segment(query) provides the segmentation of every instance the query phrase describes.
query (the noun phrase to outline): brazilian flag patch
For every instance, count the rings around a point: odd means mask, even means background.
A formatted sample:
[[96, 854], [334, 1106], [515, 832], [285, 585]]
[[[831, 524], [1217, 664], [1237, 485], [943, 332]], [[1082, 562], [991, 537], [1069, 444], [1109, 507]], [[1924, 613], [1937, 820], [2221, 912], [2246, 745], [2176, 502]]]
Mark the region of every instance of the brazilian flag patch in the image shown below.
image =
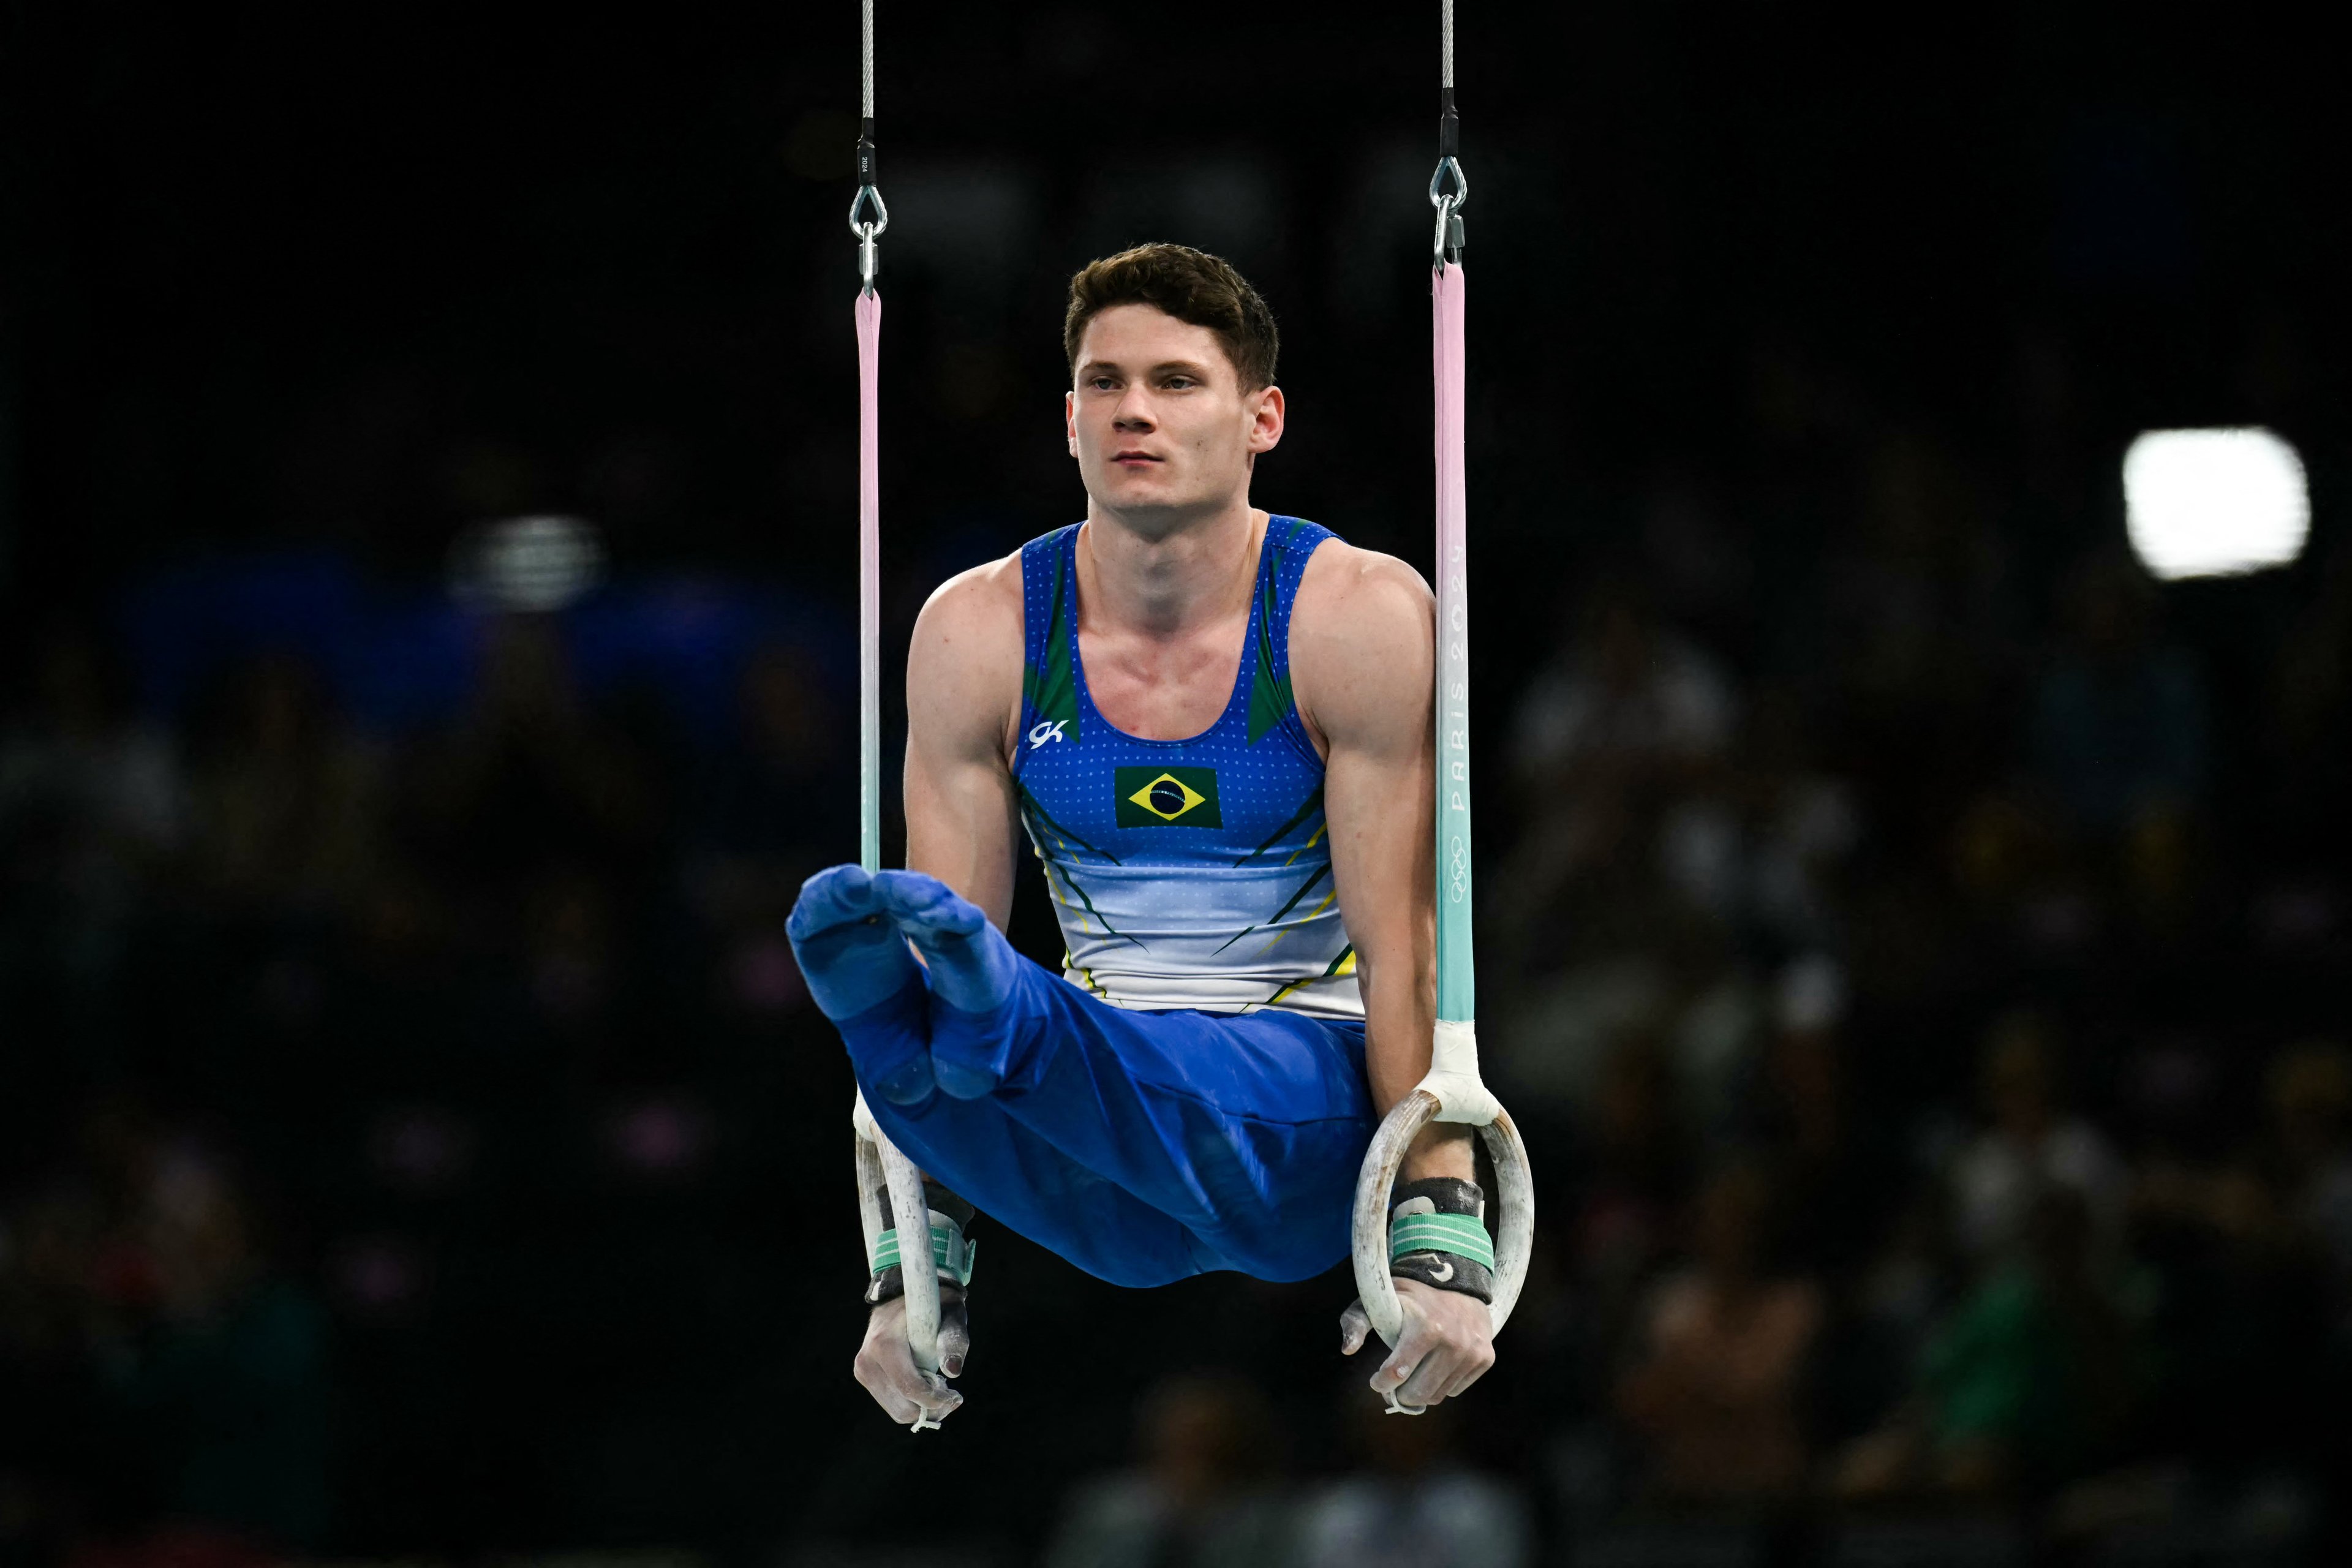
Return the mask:
[[1222, 827], [1215, 769], [1201, 767], [1121, 766], [1115, 769], [1114, 788], [1117, 797], [1117, 826], [1132, 827], [1166, 825], [1207, 827]]

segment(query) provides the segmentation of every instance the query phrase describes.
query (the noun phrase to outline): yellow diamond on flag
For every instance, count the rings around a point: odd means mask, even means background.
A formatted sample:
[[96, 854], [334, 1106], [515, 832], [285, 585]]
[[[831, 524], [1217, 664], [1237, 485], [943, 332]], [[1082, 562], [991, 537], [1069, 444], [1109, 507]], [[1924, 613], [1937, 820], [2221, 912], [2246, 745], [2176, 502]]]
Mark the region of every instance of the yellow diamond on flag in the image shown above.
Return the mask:
[[1206, 797], [1171, 773], [1164, 772], [1128, 797], [1131, 803], [1165, 821], [1174, 821], [1202, 804]]

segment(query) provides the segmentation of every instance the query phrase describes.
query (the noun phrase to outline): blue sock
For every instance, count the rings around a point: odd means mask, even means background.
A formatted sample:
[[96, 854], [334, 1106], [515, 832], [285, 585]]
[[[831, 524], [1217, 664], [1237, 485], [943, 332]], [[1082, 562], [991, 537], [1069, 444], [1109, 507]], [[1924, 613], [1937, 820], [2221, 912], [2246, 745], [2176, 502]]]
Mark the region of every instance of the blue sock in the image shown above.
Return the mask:
[[886, 1101], [915, 1113], [932, 1099], [937, 1086], [931, 1049], [931, 997], [918, 982], [863, 1013], [835, 1021], [860, 1084], [867, 1089], [873, 1102]]
[[930, 1068], [940, 1089], [956, 1099], [975, 1099], [992, 1092], [1000, 1085], [1012, 1042], [1005, 1037], [1004, 1005], [1019, 982], [1021, 960], [980, 909], [932, 878], [911, 871], [878, 873], [876, 890], [898, 930], [921, 952], [934, 1005], [930, 1016]]
[[933, 1086], [924, 1012], [922, 972], [877, 894], [877, 879], [853, 864], [819, 871], [805, 882], [787, 922], [787, 931], [814, 1001], [841, 1029], [861, 1078], [893, 1104], [911, 1105], [928, 1097]]
[[1019, 961], [1007, 942], [980, 909], [932, 877], [915, 871], [881, 871], [874, 877], [874, 894], [885, 913], [922, 954], [931, 992], [949, 1005], [971, 1013], [990, 1012], [1001, 1005], [1013, 990]]

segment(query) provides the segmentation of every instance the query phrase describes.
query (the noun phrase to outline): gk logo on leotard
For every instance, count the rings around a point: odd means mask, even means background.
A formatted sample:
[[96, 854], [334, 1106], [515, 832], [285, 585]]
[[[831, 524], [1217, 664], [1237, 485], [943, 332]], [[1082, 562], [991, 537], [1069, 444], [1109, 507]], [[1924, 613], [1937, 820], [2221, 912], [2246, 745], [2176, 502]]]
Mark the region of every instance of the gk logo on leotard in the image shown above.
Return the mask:
[[1028, 732], [1027, 739], [1033, 750], [1040, 748], [1047, 742], [1065, 740], [1064, 726], [1069, 721], [1066, 719], [1038, 723]]

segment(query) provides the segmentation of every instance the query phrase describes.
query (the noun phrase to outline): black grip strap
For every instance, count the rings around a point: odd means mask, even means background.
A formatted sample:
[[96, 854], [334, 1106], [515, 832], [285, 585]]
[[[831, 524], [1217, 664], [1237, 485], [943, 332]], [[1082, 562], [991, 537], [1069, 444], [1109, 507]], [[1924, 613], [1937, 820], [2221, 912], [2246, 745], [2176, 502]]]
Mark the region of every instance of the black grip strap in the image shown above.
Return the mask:
[[[960, 1233], [968, 1234], [977, 1215], [974, 1206], [945, 1187], [926, 1178], [923, 1187], [927, 1208], [949, 1219]], [[878, 1306], [904, 1295], [904, 1281], [901, 1265], [894, 1265], [870, 1277], [863, 1298], [868, 1306]], [[943, 1303], [961, 1300], [965, 1286], [949, 1269], [939, 1269]], [[887, 1190], [877, 1193], [877, 1204], [885, 1215], [890, 1212]], [[925, 1237], [921, 1245], [929, 1246], [929, 1237]]]
[[[1430, 1287], [1469, 1295], [1492, 1305], [1495, 1272], [1487, 1263], [1455, 1253], [1433, 1249], [1411, 1252], [1391, 1258], [1391, 1277], [1412, 1279]], [[1474, 1182], [1438, 1177], [1399, 1183], [1392, 1192], [1391, 1223], [1412, 1205], [1416, 1211], [1458, 1215], [1484, 1221], [1484, 1191]], [[1427, 1209], [1421, 1209], [1418, 1203], [1426, 1201]]]

